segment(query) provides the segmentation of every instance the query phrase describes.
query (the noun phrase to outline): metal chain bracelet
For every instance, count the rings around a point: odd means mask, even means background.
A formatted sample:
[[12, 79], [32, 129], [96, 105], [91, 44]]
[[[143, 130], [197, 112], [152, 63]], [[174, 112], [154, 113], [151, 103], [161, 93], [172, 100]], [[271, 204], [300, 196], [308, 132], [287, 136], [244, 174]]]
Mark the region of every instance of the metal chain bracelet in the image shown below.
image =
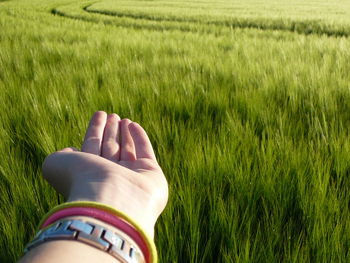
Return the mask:
[[123, 263], [144, 263], [145, 260], [140, 250], [119, 235], [108, 229], [97, 224], [76, 219], [66, 220], [63, 219], [56, 222], [47, 228], [39, 231], [31, 242], [25, 248], [25, 253], [40, 244], [52, 240], [76, 240], [85, 243], [102, 250], [105, 251]]

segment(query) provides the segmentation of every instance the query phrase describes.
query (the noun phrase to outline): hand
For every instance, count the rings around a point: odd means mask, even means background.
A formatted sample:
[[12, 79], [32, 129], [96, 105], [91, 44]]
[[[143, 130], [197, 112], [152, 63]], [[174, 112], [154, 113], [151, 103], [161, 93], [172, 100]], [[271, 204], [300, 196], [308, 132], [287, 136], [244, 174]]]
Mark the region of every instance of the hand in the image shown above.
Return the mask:
[[43, 176], [57, 191], [67, 197], [69, 201], [93, 201], [106, 204], [125, 213], [135, 220], [152, 238], [154, 234], [154, 226], [157, 219], [166, 206], [168, 195], [168, 188], [166, 179], [157, 161], [150, 141], [146, 133], [140, 125], [127, 119], [120, 120], [119, 116], [115, 114], [108, 115], [101, 111], [94, 114], [89, 124], [81, 151], [74, 148], [67, 148], [49, 155], [45, 160], [43, 166]]

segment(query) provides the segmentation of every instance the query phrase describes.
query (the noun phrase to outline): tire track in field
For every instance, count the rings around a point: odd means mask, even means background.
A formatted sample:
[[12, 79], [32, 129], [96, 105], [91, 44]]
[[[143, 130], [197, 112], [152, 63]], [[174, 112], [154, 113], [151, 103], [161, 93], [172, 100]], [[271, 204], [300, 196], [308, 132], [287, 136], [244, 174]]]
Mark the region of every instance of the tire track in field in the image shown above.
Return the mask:
[[120, 17], [126, 17], [138, 20], [148, 20], [160, 22], [199, 23], [206, 25], [210, 25], [223, 26], [233, 28], [268, 30], [288, 31], [306, 35], [314, 34], [319, 35], [326, 35], [330, 37], [346, 37], [350, 36], [350, 30], [346, 31], [342, 29], [339, 30], [330, 28], [329, 26], [320, 24], [318, 20], [302, 21], [287, 21], [287, 25], [283, 20], [262, 20], [260, 21], [252, 19], [243, 19], [235, 18], [224, 21], [205, 21], [193, 18], [185, 18], [176, 17], [170, 18], [155, 16], [144, 14], [132, 14], [113, 11], [89, 9], [92, 5], [90, 5], [83, 8], [83, 10], [90, 13], [94, 13], [111, 16]]
[[104, 20], [93, 18], [95, 17], [89, 17], [82, 15], [74, 15], [70, 14], [58, 9], [59, 8], [55, 8], [51, 10], [51, 14], [71, 19], [94, 23], [102, 23], [106, 25], [110, 25], [118, 27], [137, 29], [143, 30], [164, 31], [171, 31], [176, 30], [184, 32], [195, 32], [189, 28], [185, 27], [179, 27], [159, 24], [159, 25], [155, 24], [145, 25], [147, 24], [140, 25], [142, 24], [136, 24], [121, 22], [117, 20], [113, 19], [114, 20], [104, 19]]
[[[333, 28], [317, 20], [303, 21], [288, 21], [268, 19], [256, 19], [234, 18], [227, 20], [204, 20], [193, 18], [173, 17], [169, 18], [160, 16], [155, 16], [144, 14], [134, 14], [119, 12], [104, 10], [96, 10], [91, 8], [97, 2], [78, 8], [78, 9], [96, 17], [90, 17], [82, 14], [78, 15], [73, 15], [56, 8], [52, 9], [51, 13], [59, 16], [91, 22], [97, 23], [101, 22], [107, 25], [112, 25], [120, 27], [160, 31], [177, 30], [184, 32], [191, 32], [216, 33], [221, 28], [233, 29], [237, 28], [244, 29], [250, 29], [280, 31], [290, 32], [305, 35], [315, 35], [333, 37], [350, 37], [350, 28]], [[127, 19], [130, 21], [122, 21], [122, 19]]]

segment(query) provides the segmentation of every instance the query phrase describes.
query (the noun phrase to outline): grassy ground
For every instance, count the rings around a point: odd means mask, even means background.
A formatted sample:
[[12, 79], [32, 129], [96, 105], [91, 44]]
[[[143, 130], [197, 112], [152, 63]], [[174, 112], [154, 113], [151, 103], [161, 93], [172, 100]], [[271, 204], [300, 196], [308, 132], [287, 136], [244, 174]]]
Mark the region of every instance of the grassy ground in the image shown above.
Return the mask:
[[24, 245], [33, 236], [36, 225], [45, 212], [63, 200], [41, 179], [40, 168], [45, 155], [65, 146], [80, 146], [89, 117], [97, 109], [115, 112], [139, 122], [146, 128], [156, 149], [157, 155], [170, 184], [170, 201], [156, 228], [156, 242], [162, 262], [348, 262], [350, 238], [349, 186], [350, 182], [350, 77], [349, 4], [345, 1], [235, 1], [119, 1], [81, 2], [69, 0], [12, 0], [0, 3], [0, 153], [0, 262], [13, 262], [21, 256]]

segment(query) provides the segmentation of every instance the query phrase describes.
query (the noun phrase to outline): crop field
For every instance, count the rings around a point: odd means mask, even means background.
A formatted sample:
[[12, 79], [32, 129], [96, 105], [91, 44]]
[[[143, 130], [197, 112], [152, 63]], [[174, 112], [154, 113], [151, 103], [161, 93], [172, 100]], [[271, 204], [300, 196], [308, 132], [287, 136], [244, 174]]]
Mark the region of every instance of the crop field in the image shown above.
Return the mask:
[[0, 263], [15, 262], [22, 254], [24, 246], [33, 236], [39, 220], [48, 210], [64, 200], [41, 177], [41, 165], [46, 155], [67, 146], [80, 147], [89, 118], [97, 110], [112, 112], [140, 123], [147, 131], [155, 148], [158, 160], [169, 182], [170, 196], [168, 204], [156, 227], [156, 241], [160, 262], [350, 262], [350, 2], [343, 0], [152, 0], [99, 0], [89, 1], [67, 0], [0, 0]]

